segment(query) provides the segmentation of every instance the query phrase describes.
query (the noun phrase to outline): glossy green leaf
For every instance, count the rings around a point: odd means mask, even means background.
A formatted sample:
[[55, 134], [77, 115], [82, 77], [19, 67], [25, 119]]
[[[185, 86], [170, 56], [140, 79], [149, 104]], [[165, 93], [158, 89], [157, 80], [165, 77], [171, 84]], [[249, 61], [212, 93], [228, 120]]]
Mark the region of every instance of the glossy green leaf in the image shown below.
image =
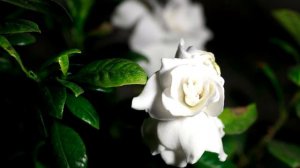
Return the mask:
[[204, 152], [204, 153], [201, 157], [198, 162], [193, 165], [194, 168], [235, 168], [235, 166], [231, 161], [227, 160], [223, 162], [219, 161], [218, 154], [209, 152]]
[[292, 36], [298, 43], [299, 45], [300, 43], [300, 16], [298, 12], [292, 10], [286, 9], [277, 9], [279, 10], [274, 10], [272, 13], [275, 18]]
[[66, 105], [73, 115], [74, 115], [85, 122], [97, 129], [99, 129], [99, 127], [100, 123], [98, 114], [92, 104], [85, 98], [81, 96], [77, 97], [71, 94], [68, 94]]
[[69, 57], [73, 54], [77, 54], [81, 53], [81, 51], [77, 49], [73, 49], [65, 51], [60, 54], [59, 55], [57, 59], [58, 62], [60, 66], [62, 72], [64, 76], [67, 76], [68, 71], [69, 67]]
[[88, 158], [87, 157], [85, 145], [78, 133], [76, 132], [71, 128], [61, 124], [57, 122], [55, 122], [51, 130], [52, 135], [51, 137], [52, 147], [56, 157], [57, 165], [58, 168], [86, 168], [87, 166], [87, 162]]
[[300, 166], [300, 146], [283, 142], [272, 140], [268, 145], [268, 149], [270, 153], [278, 159], [290, 166], [290, 167], [295, 168], [299, 168]]
[[67, 96], [66, 92], [66, 88], [62, 86], [53, 86], [49, 87], [45, 87], [44, 90], [45, 99], [47, 102], [47, 103], [49, 110], [49, 114], [54, 117], [60, 119], [62, 119], [64, 110], [64, 107], [66, 102]]
[[58, 58], [58, 62], [60, 66], [60, 68], [64, 76], [67, 76], [68, 71], [69, 67], [69, 59], [68, 55], [63, 55]]
[[80, 50], [76, 49], [70, 49], [65, 51], [64, 51], [60, 53], [56, 56], [46, 61], [41, 67], [41, 69], [45, 69], [48, 66], [56, 62], [58, 62], [60, 67], [61, 72], [62, 70], [63, 75], [65, 75], [66, 77], [69, 67], [69, 57], [70, 57], [74, 54], [80, 54], [81, 52]]
[[6, 36], [8, 40], [11, 44], [12, 45], [24, 46], [32, 44], [36, 42], [36, 38], [32, 35], [28, 33], [21, 33], [19, 34], [15, 34], [7, 36]]
[[9, 55], [13, 57], [19, 62], [21, 62], [20, 56], [19, 55], [16, 51], [12, 46], [9, 41], [8, 41], [6, 37], [0, 35], [0, 45], [8, 54], [9, 52]]
[[147, 80], [147, 75], [143, 69], [139, 65], [132, 61], [124, 59], [120, 59], [116, 58], [117, 59], [109, 59], [96, 61], [89, 64], [82, 68], [78, 74], [76, 75], [75, 79], [83, 83], [85, 83], [93, 87], [105, 88], [112, 87], [116, 87], [125, 85], [136, 84], [145, 84]]
[[68, 88], [74, 93], [75, 97], [77, 97], [83, 93], [84, 93], [84, 91], [80, 86], [75, 83], [65, 80], [59, 79], [57, 79], [62, 85]]
[[298, 86], [300, 86], [300, 66], [296, 66], [291, 68], [288, 70], [288, 78]]
[[226, 134], [240, 134], [244, 132], [256, 121], [257, 117], [256, 105], [255, 104], [251, 104], [246, 107], [229, 108], [225, 108], [223, 112], [219, 117], [222, 121], [225, 127], [224, 130]]
[[23, 33], [36, 32], [41, 33], [41, 32], [37, 24], [31, 21], [22, 19], [18, 19], [20, 20], [15, 20], [7, 21], [2, 24], [0, 24], [0, 34], [8, 34]]
[[34, 80], [37, 80], [37, 77], [35, 73], [31, 71], [28, 71], [23, 64], [23, 63], [20, 56], [7, 39], [7, 38], [1, 35], [0, 36], [0, 47], [1, 47], [11, 56], [15, 58], [15, 59], [18, 63], [23, 72], [30, 78]]

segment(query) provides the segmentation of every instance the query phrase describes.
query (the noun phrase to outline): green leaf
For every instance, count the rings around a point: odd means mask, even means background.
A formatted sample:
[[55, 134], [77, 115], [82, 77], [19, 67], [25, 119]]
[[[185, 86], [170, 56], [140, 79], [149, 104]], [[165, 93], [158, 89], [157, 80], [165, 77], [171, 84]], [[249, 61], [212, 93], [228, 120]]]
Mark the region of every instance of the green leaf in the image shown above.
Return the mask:
[[0, 45], [10, 56], [14, 57], [17, 61], [17, 62], [21, 62], [21, 59], [19, 55], [16, 51], [12, 46], [9, 41], [5, 37], [0, 35]]
[[281, 108], [284, 107], [284, 93], [279, 81], [276, 76], [273, 70], [269, 65], [265, 63], [261, 63], [260, 66], [260, 67], [265, 75], [267, 76], [275, 90], [276, 95], [279, 101], [279, 105]]
[[64, 110], [65, 103], [67, 98], [66, 89], [65, 87], [59, 86], [51, 86], [47, 87], [44, 87], [44, 91], [45, 99], [46, 99], [49, 110], [49, 114], [54, 117], [60, 119], [62, 119]]
[[298, 86], [300, 86], [300, 66], [298, 65], [299, 66], [295, 66], [289, 69], [288, 72], [288, 78]]
[[223, 112], [219, 117], [222, 121], [225, 127], [224, 130], [226, 134], [240, 134], [246, 131], [256, 120], [257, 116], [256, 106], [255, 104], [251, 104], [246, 107], [229, 108], [225, 108]]
[[84, 26], [84, 24], [86, 20], [91, 8], [94, 3], [94, 0], [74, 0], [70, 1], [66, 1], [67, 5], [74, 20], [78, 29], [82, 30]]
[[34, 80], [37, 80], [37, 77], [35, 73], [31, 71], [28, 71], [23, 64], [23, 63], [20, 56], [19, 55], [10, 43], [4, 36], [0, 35], [0, 47], [1, 47], [11, 56], [15, 58], [15, 59], [18, 63], [22, 70], [27, 76], [28, 77]]
[[139, 53], [132, 51], [130, 51], [129, 53], [128, 51], [127, 58], [136, 62], [139, 61], [144, 61], [148, 63], [149, 63], [149, 59], [143, 55]]
[[7, 21], [2, 24], [0, 24], [0, 34], [8, 34], [23, 33], [36, 32], [41, 33], [41, 32], [37, 24], [31, 21], [22, 19], [18, 19], [20, 20], [15, 20]]
[[7, 36], [6, 36], [8, 40], [11, 44], [12, 45], [24, 46], [32, 44], [36, 42], [36, 38], [32, 35], [28, 33], [21, 33], [19, 34], [15, 34]]
[[68, 94], [67, 99], [66, 105], [73, 115], [74, 115], [85, 122], [97, 129], [99, 129], [99, 127], [100, 123], [98, 114], [92, 104], [85, 98], [81, 96], [77, 97], [71, 94]]
[[241, 149], [242, 151], [244, 147], [245, 137], [246, 136], [240, 135], [227, 135], [221, 140], [223, 141], [223, 145], [225, 153], [228, 155], [227, 159], [229, 159], [233, 158], [235, 154], [237, 154], [241, 153]]
[[70, 57], [74, 54], [80, 54], [81, 52], [80, 50], [76, 49], [70, 49], [65, 51], [64, 51], [60, 53], [56, 56], [46, 61], [41, 67], [41, 69], [45, 69], [48, 66], [56, 62], [58, 62], [60, 67], [61, 72], [62, 70], [63, 75], [65, 75], [66, 77], [69, 67], [69, 57]]
[[47, 0], [49, 1], [41, 0], [2, 0], [0, 1], [6, 2], [19, 7], [30, 10], [42, 13], [47, 15], [52, 16], [57, 19], [65, 18], [66, 15], [71, 21], [71, 17], [70, 17], [68, 12], [62, 4], [57, 2], [56, 0]]
[[292, 36], [298, 43], [299, 45], [300, 43], [300, 16], [298, 12], [292, 10], [286, 9], [277, 9], [279, 10], [274, 10], [272, 13], [275, 18]]
[[296, 91], [298, 92], [294, 93], [292, 100], [290, 101], [290, 105], [294, 107], [295, 107], [295, 111], [297, 116], [300, 118], [300, 91]]
[[59, 55], [57, 59], [58, 62], [60, 66], [62, 72], [64, 76], [67, 76], [67, 74], [69, 67], [69, 57], [73, 54], [80, 54], [81, 52], [80, 50], [76, 49], [72, 49], [65, 51], [60, 54]]
[[82, 68], [76, 76], [75, 79], [80, 82], [85, 83], [95, 88], [101, 88], [116, 87], [125, 85], [136, 84], [145, 84], [147, 80], [147, 75], [144, 71], [139, 65], [132, 61], [124, 59], [120, 59], [116, 58], [116, 59], [99, 60], [91, 63]]
[[68, 88], [74, 93], [75, 97], [77, 97], [83, 93], [84, 93], [84, 90], [79, 86], [75, 83], [65, 80], [59, 79], [57, 79], [62, 85]]
[[58, 62], [60, 66], [60, 68], [64, 76], [67, 76], [68, 71], [69, 67], [69, 59], [68, 55], [63, 55], [58, 58]]
[[272, 40], [271, 42], [276, 45], [278, 46], [288, 54], [289, 54], [294, 57], [295, 61], [297, 61], [299, 64], [300, 60], [300, 55], [296, 48], [287, 42], [283, 40], [279, 39], [275, 39], [277, 38], [273, 39]]
[[300, 146], [297, 146], [293, 144], [289, 144], [287, 143], [274, 140], [272, 140], [268, 145], [268, 149], [270, 153], [278, 159], [290, 166], [290, 167], [295, 168], [299, 168], [300, 166]]
[[235, 168], [234, 164], [231, 161], [227, 160], [223, 162], [219, 161], [218, 156], [218, 154], [209, 152], [204, 152], [204, 153], [201, 157], [198, 162], [193, 165], [193, 167], [198, 168]]
[[53, 150], [55, 153], [56, 158], [57, 162], [57, 166], [60, 168], [86, 168], [87, 166], [87, 157], [85, 145], [80, 136], [71, 128], [61, 124], [57, 122], [56, 121], [52, 127], [51, 132], [52, 133], [51, 140], [53, 148]]

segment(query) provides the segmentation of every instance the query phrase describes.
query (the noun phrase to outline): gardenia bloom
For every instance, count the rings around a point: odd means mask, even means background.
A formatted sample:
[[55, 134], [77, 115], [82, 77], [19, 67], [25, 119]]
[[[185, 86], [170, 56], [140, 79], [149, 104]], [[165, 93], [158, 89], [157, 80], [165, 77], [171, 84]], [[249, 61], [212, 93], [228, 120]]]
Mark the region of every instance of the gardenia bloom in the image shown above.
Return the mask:
[[140, 95], [132, 99], [132, 108], [148, 112], [151, 118], [145, 120], [142, 129], [143, 136], [147, 145], [150, 147], [153, 155], [160, 154], [167, 164], [184, 167], [189, 163], [193, 164], [200, 158], [204, 151], [208, 151], [218, 153], [221, 161], [225, 160], [227, 156], [224, 152], [221, 138], [224, 135], [222, 122], [216, 117], [223, 111], [224, 101], [224, 81], [220, 74], [219, 66], [217, 65], [213, 54], [190, 47], [185, 50], [183, 41], [181, 41], [176, 54], [176, 58], [163, 58], [161, 69], [150, 77], [144, 89]]
[[129, 45], [131, 49], [147, 57], [149, 62], [144, 61], [138, 62], [145, 70], [148, 74], [150, 76], [160, 68], [161, 65], [160, 58], [171, 58], [175, 53], [175, 49], [180, 38], [184, 38], [187, 42], [188, 45], [194, 44], [197, 48], [203, 49], [206, 42], [212, 37], [212, 33], [205, 27], [205, 21], [202, 6], [198, 3], [194, 3], [189, 0], [168, 0], [166, 5], [162, 6], [157, 0], [146, 0], [150, 9], [145, 7], [145, 6], [141, 1], [135, 0], [126, 0], [117, 8], [112, 18], [112, 24], [123, 29], [134, 28], [129, 40]]

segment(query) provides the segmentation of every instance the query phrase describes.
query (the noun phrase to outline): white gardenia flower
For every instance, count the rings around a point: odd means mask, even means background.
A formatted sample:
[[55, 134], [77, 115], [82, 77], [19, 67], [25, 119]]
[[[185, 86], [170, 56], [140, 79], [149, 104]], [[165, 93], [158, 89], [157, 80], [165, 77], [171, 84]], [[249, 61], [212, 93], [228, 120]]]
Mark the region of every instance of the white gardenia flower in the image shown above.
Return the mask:
[[149, 76], [150, 76], [160, 68], [161, 65], [160, 58], [171, 58], [172, 54], [169, 53], [175, 53], [175, 49], [180, 38], [184, 38], [189, 46], [192, 44], [198, 48], [203, 49], [207, 41], [212, 38], [212, 34], [210, 30], [205, 27], [205, 20], [202, 7], [199, 3], [195, 3], [188, 0], [168, 0], [166, 4], [163, 6], [156, 0], [146, 0], [151, 9], [144, 7], [143, 9], [141, 1], [135, 0], [125, 0], [121, 5], [121, 7], [117, 8], [113, 15], [113, 25], [123, 28], [134, 28], [129, 40], [129, 45], [131, 49], [146, 56], [148, 58], [149, 62], [142, 61], [138, 62], [145, 70]]
[[216, 117], [223, 111], [224, 101], [224, 80], [221, 76], [219, 66], [217, 65], [213, 54], [190, 47], [184, 50], [184, 42], [181, 41], [176, 54], [176, 58], [162, 58], [162, 66], [160, 70], [150, 77], [144, 89], [140, 95], [132, 99], [132, 108], [148, 112], [151, 118], [145, 120], [142, 130], [145, 141], [150, 148], [153, 155], [160, 154], [165, 162], [170, 165], [174, 165], [180, 167], [184, 167], [189, 163], [193, 164], [201, 157], [204, 151], [208, 151], [218, 153], [221, 161], [225, 160], [227, 156], [224, 152], [222, 142], [222, 138], [224, 134], [222, 122]]
[[161, 69], [149, 78], [145, 87], [141, 94], [133, 99], [132, 104], [132, 108], [139, 110], [145, 110], [149, 113], [151, 117], [160, 120], [172, 120], [179, 117], [193, 116], [204, 111], [211, 116], [218, 116], [223, 111], [224, 101], [224, 80], [220, 75], [220, 71], [218, 66], [215, 62], [214, 54], [205, 51], [197, 50], [190, 46], [186, 51], [184, 48], [184, 42], [181, 40], [176, 56], [178, 58], [163, 58]]
[[142, 134], [146, 144], [148, 145], [153, 155], [160, 154], [162, 158], [167, 164], [176, 166], [181, 167], [185, 167], [188, 163], [192, 164], [196, 163], [205, 151], [213, 152], [219, 154], [219, 160], [225, 161], [227, 156], [224, 151], [221, 139], [224, 135], [222, 122], [216, 117], [209, 116], [205, 113], [199, 113], [198, 115], [191, 117], [184, 117], [169, 121], [162, 121], [149, 118], [144, 121], [142, 128]]

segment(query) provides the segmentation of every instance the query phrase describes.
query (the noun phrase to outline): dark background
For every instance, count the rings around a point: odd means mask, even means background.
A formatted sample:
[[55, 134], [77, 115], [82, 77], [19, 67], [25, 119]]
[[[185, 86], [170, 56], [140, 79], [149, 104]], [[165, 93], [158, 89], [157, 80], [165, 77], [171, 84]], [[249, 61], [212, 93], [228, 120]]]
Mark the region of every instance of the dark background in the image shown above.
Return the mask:
[[[292, 38], [277, 22], [271, 15], [272, 10], [282, 8], [300, 10], [300, 3], [294, 0], [275, 0], [271, 1], [265, 0], [202, 0], [207, 26], [213, 33], [213, 39], [207, 43], [206, 48], [215, 54], [217, 62], [220, 66], [225, 82], [226, 99], [224, 103], [226, 107], [244, 106], [253, 102], [257, 103], [258, 111], [258, 120], [248, 131], [246, 143], [246, 149], [251, 148], [276, 120], [278, 116], [278, 104], [274, 90], [270, 82], [259, 67], [261, 63], [269, 64], [279, 79], [284, 90], [287, 102], [298, 88], [287, 79], [286, 74], [288, 68], [296, 64], [292, 57], [271, 42], [273, 38], [284, 39], [297, 47], [296, 43]], [[131, 102], [131, 97], [117, 102], [109, 101], [110, 95], [87, 91], [86, 95], [96, 107], [101, 119], [101, 129], [97, 131], [87, 126], [71, 116], [66, 116], [63, 120], [75, 127], [85, 142], [89, 156], [90, 167], [119, 167], [135, 167], [140, 161], [143, 168], [145, 163], [153, 162], [147, 167], [166, 167], [158, 156], [152, 157], [146, 145], [143, 144], [140, 132], [140, 127], [143, 121], [147, 116], [145, 112], [135, 111], [130, 108]], [[1, 126], [4, 160], [12, 167], [31, 164], [30, 156], [33, 143], [36, 139], [35, 131], [37, 131], [33, 122], [33, 118], [27, 115], [31, 107], [25, 107], [29, 103], [35, 101], [32, 83], [23, 78], [6, 76], [0, 78], [1, 85], [0, 90], [1, 98], [0, 105], [2, 109]], [[38, 22], [43, 33], [35, 35], [38, 39], [37, 43], [30, 46], [16, 48], [22, 55], [26, 55], [25, 63], [32, 67], [38, 67], [45, 59], [58, 53], [68, 47], [61, 35], [59, 22], [52, 23], [51, 28], [45, 22], [43, 15], [38, 15], [34, 12], [28, 12], [23, 17]], [[117, 33], [107, 37], [87, 39], [83, 56], [73, 60], [79, 63], [86, 63], [92, 60], [110, 57], [122, 57], [128, 47], [124, 38]], [[110, 16], [119, 1], [108, 0], [97, 1], [93, 7], [85, 28], [87, 32], [94, 29], [103, 22], [109, 22]], [[300, 140], [299, 136], [300, 128], [295, 113], [291, 113], [289, 121], [278, 133], [275, 138], [289, 142], [299, 144]], [[253, 167], [267, 167], [272, 164], [282, 167], [286, 167], [270, 156], [262, 158], [261, 163], [255, 163]], [[7, 13], [15, 9], [15, 7], [0, 1], [0, 19]], [[132, 92], [133, 97], [139, 92]], [[18, 104], [15, 102], [23, 102]]]

